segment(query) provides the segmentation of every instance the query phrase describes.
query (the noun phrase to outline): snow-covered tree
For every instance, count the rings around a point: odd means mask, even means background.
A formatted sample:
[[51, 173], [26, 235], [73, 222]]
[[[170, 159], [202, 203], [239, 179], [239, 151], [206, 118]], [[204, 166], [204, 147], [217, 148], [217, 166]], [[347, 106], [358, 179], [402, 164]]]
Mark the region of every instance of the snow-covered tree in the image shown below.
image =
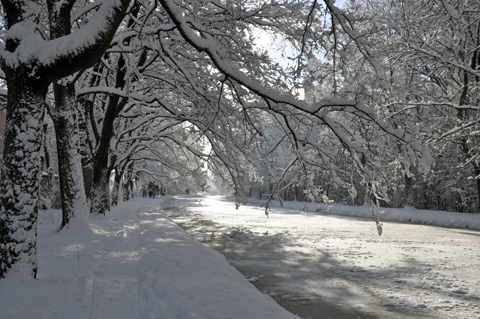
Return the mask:
[[[376, 140], [378, 150], [393, 163], [384, 169], [385, 174], [391, 182], [390, 198], [393, 205], [415, 206], [419, 208], [445, 209], [461, 211], [478, 211], [478, 171], [476, 141], [477, 137], [478, 113], [476, 104], [478, 85], [478, 7], [478, 1], [360, 1], [346, 2], [344, 12], [329, 5], [334, 18], [332, 32], [325, 35], [324, 47], [326, 60], [319, 60], [310, 67], [324, 87], [344, 98], [356, 94], [396, 127], [419, 133], [418, 138], [429, 145], [438, 167], [432, 175], [422, 176], [414, 167], [408, 151], [403, 143], [391, 138]], [[448, 205], [440, 207], [436, 203], [443, 203]], [[322, 95], [326, 91], [317, 91]], [[449, 198], [444, 201], [437, 198]]]
[[[7, 30], [2, 62], [9, 91], [6, 147], [0, 187], [1, 205], [1, 254], [0, 277], [11, 267], [26, 269], [35, 275], [36, 230], [35, 221], [37, 211], [40, 135], [47, 89], [54, 80], [58, 101], [51, 113], [61, 131], [70, 133], [59, 136], [60, 146], [75, 149], [77, 145], [75, 114], [68, 109], [73, 93], [71, 83], [77, 81], [81, 128], [88, 138], [81, 139], [83, 161], [91, 166], [91, 176], [85, 176], [93, 213], [102, 215], [109, 204], [107, 187], [110, 174], [114, 169], [127, 172], [126, 181], [132, 181], [155, 162], [161, 163], [159, 170], [170, 170], [171, 178], [197, 170], [200, 182], [205, 175], [199, 167], [208, 160], [208, 168], [232, 182], [239, 202], [247, 192], [252, 168], [268, 157], [268, 153], [255, 154], [259, 141], [273, 133], [281, 148], [274, 145], [270, 149], [285, 151], [284, 160], [276, 162], [275, 183], [268, 198], [277, 198], [285, 187], [282, 183], [292, 184], [291, 173], [301, 173], [297, 180], [304, 182], [311, 197], [316, 199], [321, 191], [313, 180], [322, 171], [338, 185], [347, 188], [353, 196], [356, 192], [351, 179], [340, 179], [338, 157], [347, 158], [352, 171], [359, 175], [372, 193], [381, 198], [384, 194], [377, 179], [380, 167], [378, 158], [368, 147], [370, 141], [389, 135], [403, 146], [411, 162], [423, 157], [419, 163], [429, 166], [429, 152], [405, 129], [382, 120], [360, 95], [341, 97], [327, 94], [310, 101], [302, 101], [295, 93], [300, 84], [299, 77], [307, 60], [317, 48], [325, 31], [318, 22], [327, 17], [345, 26], [340, 31], [351, 38], [355, 37], [354, 29], [348, 27], [348, 18], [328, 0], [324, 3], [294, 0], [259, 2], [255, 0], [242, 2], [161, 0], [157, 2], [137, 1], [131, 8], [129, 16], [116, 33], [130, 1], [86, 2], [86, 7], [77, 7], [75, 1], [52, 1], [48, 16], [36, 3], [3, 0], [2, 4], [7, 17]], [[273, 63], [265, 53], [257, 50], [253, 42], [254, 29], [276, 34], [293, 48], [295, 66], [286, 70]], [[60, 24], [65, 24], [55, 36], [46, 21], [55, 21], [57, 9]], [[70, 153], [72, 176], [79, 173], [77, 154]], [[280, 129], [269, 131], [263, 126], [262, 119], [268, 119]], [[69, 35], [70, 22], [65, 14], [77, 22]]]
[[[85, 7], [72, 11], [76, 1], [49, 1], [49, 10], [45, 11], [45, 2], [5, 0], [2, 3], [5, 22], [5, 33], [1, 51], [0, 62], [5, 78], [8, 90], [5, 144], [0, 183], [0, 277], [4, 277], [11, 269], [35, 276], [37, 271], [36, 254], [36, 221], [38, 209], [39, 178], [41, 171], [40, 151], [42, 138], [42, 127], [48, 87], [54, 81], [66, 77], [91, 66], [103, 55], [123, 18], [131, 0], [87, 2]], [[70, 17], [74, 12], [80, 15], [93, 5], [98, 7], [88, 22], [71, 34], [59, 30], [70, 29]], [[49, 22], [62, 24], [63, 28], [55, 26], [55, 31], [48, 28]]]

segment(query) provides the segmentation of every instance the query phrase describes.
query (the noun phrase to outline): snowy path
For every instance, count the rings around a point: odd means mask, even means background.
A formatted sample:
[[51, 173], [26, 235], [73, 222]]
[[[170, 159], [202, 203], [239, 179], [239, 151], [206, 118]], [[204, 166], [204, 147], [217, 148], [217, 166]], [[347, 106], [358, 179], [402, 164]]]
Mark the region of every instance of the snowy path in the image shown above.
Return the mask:
[[0, 281], [0, 319], [137, 319], [265, 319], [291, 319], [298, 318], [282, 308], [270, 297], [261, 293], [250, 283], [218, 253], [203, 246], [173, 223], [160, 208], [161, 199], [155, 200], [136, 199], [112, 209], [103, 220], [90, 220], [93, 232], [75, 230], [64, 230], [59, 233], [51, 232], [59, 222], [60, 212], [41, 212], [39, 219], [39, 267], [38, 280], [12, 275]]
[[[85, 300], [86, 310], [83, 318], [120, 318], [124, 317], [135, 318], [140, 318], [139, 296], [137, 272], [137, 265], [142, 252], [140, 234], [144, 230], [139, 228], [140, 224], [139, 216], [142, 211], [140, 207], [132, 208], [137, 210], [123, 217], [121, 222], [113, 221], [98, 221], [94, 227], [100, 234], [104, 230], [99, 225], [104, 226], [118, 224], [111, 228], [100, 249], [95, 250], [95, 260], [88, 271]], [[130, 300], [127, 304], [124, 300]]]
[[[273, 209], [268, 220], [258, 205], [243, 207], [236, 212], [232, 203], [223, 201], [219, 198], [210, 197], [188, 208], [190, 212], [171, 217], [199, 240], [223, 253], [233, 265], [248, 275], [259, 289], [272, 296], [289, 310], [305, 318], [363, 318], [480, 318], [480, 232], [470, 230], [384, 222], [384, 234], [379, 238], [373, 222], [368, 219], [330, 215], [319, 213], [306, 215], [298, 209]], [[185, 204], [187, 200], [178, 199], [178, 205]]]

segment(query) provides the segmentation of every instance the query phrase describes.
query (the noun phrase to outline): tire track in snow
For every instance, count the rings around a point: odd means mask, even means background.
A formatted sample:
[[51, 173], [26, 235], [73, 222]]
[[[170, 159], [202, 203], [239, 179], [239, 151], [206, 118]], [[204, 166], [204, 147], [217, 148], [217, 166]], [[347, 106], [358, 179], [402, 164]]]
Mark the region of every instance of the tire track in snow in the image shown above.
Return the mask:
[[84, 311], [83, 311], [81, 319], [86, 319], [91, 317], [91, 312], [93, 301], [94, 278], [94, 271], [90, 270], [87, 275], [86, 287], [86, 291], [84, 299]]

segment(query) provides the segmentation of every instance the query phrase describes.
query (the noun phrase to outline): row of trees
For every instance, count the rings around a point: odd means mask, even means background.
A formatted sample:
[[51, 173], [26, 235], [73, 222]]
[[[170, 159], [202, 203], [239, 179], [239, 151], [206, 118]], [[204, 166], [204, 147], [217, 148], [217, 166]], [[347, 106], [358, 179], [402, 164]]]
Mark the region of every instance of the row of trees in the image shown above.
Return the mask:
[[[359, 100], [374, 108], [378, 115], [387, 120], [396, 128], [401, 128], [413, 133], [423, 145], [428, 145], [434, 161], [433, 169], [426, 174], [413, 165], [415, 161], [405, 144], [387, 134], [367, 139], [365, 144], [368, 154], [380, 166], [376, 180], [387, 187], [384, 198], [376, 198], [383, 206], [408, 207], [475, 213], [480, 212], [478, 141], [478, 79], [480, 27], [478, 13], [480, 9], [478, 1], [411, 1], [359, 0], [345, 2], [343, 10], [327, 5], [330, 14], [328, 23], [311, 25], [323, 31], [317, 42], [321, 47], [311, 56], [303, 74], [306, 100], [313, 104], [327, 96]], [[254, 183], [249, 189], [250, 194], [257, 196], [274, 193], [275, 198], [308, 200], [309, 183], [314, 185], [329, 199], [356, 205], [369, 204], [372, 198], [365, 194], [370, 186], [352, 167], [351, 158], [342, 147], [336, 147], [334, 164], [340, 177], [355, 187], [356, 194], [341, 187], [323, 170], [310, 175], [311, 182], [298, 180], [297, 176], [304, 176], [300, 170], [293, 167], [280, 184], [276, 182], [285, 173], [277, 168], [290, 165], [281, 146], [261, 167], [260, 173], [263, 183]], [[376, 129], [359, 122], [354, 130], [368, 134]], [[331, 139], [331, 131], [317, 128], [326, 146]], [[345, 124], [355, 125], [351, 118], [344, 117]]]
[[419, 132], [418, 138], [423, 145], [427, 144], [436, 163], [427, 176], [413, 166], [408, 149], [401, 143], [387, 136], [379, 140], [369, 140], [368, 147], [370, 154], [381, 158], [389, 187], [389, 205], [476, 213], [480, 212], [480, 178], [478, 145], [479, 141], [478, 126], [480, 43], [480, 3], [476, 1], [416, 1], [352, 0], [345, 4], [345, 12], [332, 10], [332, 32], [324, 37], [326, 59], [311, 59], [306, 80], [307, 99], [313, 101], [329, 94], [345, 99], [352, 98], [361, 99], [396, 127], [412, 132]]
[[[326, 201], [334, 188], [341, 188], [355, 203], [359, 193], [375, 206], [379, 200], [388, 201], [393, 168], [386, 170], [385, 164], [397, 161], [405, 177], [405, 189], [413, 186], [414, 174], [426, 173], [432, 163], [423, 131], [429, 124], [420, 124], [409, 114], [421, 108], [413, 92], [398, 91], [410, 73], [397, 65], [387, 53], [387, 46], [379, 46], [388, 34], [387, 21], [373, 15], [363, 3], [358, 9], [353, 1], [345, 12], [329, 1], [216, 1], [162, 0], [153, 2], [140, 0], [59, 0], [33, 1], [2, 0], [4, 39], [0, 61], [8, 91], [6, 136], [0, 185], [0, 278], [13, 270], [36, 276], [36, 227], [45, 120], [49, 116], [55, 128], [63, 219], [61, 227], [88, 227], [88, 213], [102, 217], [109, 206], [118, 204], [119, 189], [123, 188], [124, 201], [130, 196], [134, 182], [140, 180], [146, 184], [156, 181], [173, 190], [201, 189], [210, 173], [237, 193], [237, 205], [255, 189], [254, 181], [269, 185], [258, 191], [266, 200], [266, 214], [270, 199], [281, 199], [294, 190], [296, 199]], [[292, 66], [285, 68], [271, 61], [267, 53], [258, 49], [254, 39], [260, 31], [280, 37], [294, 53]], [[439, 7], [438, 14], [461, 12], [436, 0], [426, 1]], [[430, 90], [429, 75], [419, 74], [415, 86]], [[402, 3], [416, 13], [418, 2]], [[402, 105], [395, 100], [384, 100], [391, 96], [403, 96]], [[115, 183], [110, 197], [109, 181], [113, 174]], [[404, 20], [392, 19], [409, 25], [411, 17], [405, 16]], [[302, 100], [298, 94], [304, 88], [308, 99]], [[467, 113], [463, 103], [459, 109]], [[473, 163], [467, 155], [465, 163]]]

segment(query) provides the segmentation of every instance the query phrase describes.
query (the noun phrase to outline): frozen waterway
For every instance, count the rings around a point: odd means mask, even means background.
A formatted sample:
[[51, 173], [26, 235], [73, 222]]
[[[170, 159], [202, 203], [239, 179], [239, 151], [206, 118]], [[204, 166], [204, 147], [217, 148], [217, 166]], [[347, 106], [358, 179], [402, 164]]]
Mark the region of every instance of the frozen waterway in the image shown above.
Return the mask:
[[[375, 224], [370, 219], [332, 215], [320, 212], [306, 214], [299, 209], [273, 209], [268, 220], [258, 205], [252, 205], [236, 210], [231, 202], [219, 197], [209, 197], [187, 207], [187, 211], [171, 210], [171, 218], [203, 243], [223, 253], [232, 265], [241, 271], [263, 292], [270, 295], [288, 310], [305, 318], [480, 318], [480, 232], [467, 229], [436, 227], [403, 223], [383, 222], [383, 236], [378, 236]], [[191, 199], [178, 199], [174, 205], [187, 204]]]

